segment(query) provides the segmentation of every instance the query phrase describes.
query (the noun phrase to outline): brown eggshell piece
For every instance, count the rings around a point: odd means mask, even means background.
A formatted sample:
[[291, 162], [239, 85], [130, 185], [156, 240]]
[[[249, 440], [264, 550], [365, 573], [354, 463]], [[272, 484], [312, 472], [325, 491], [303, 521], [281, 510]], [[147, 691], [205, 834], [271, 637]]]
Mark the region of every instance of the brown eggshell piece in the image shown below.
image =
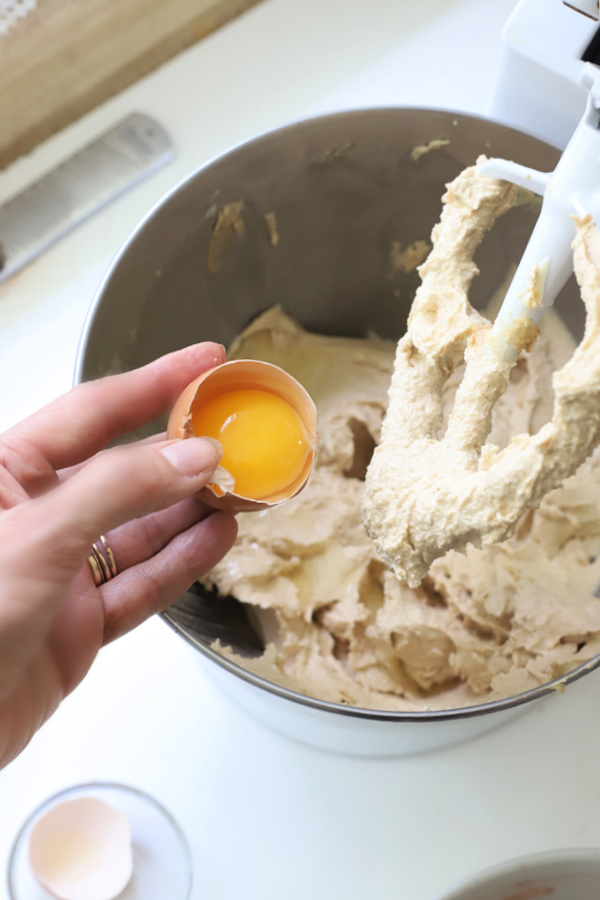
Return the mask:
[[267, 499], [256, 500], [223, 490], [218, 484], [208, 485], [196, 495], [211, 507], [231, 512], [256, 511], [277, 505], [299, 493], [306, 484], [312, 468], [318, 444], [317, 417], [316, 407], [310, 396], [300, 383], [280, 367], [262, 361], [241, 359], [229, 361], [204, 372], [188, 385], [178, 398], [171, 412], [167, 428], [167, 439], [189, 438], [194, 436], [192, 421], [195, 409], [224, 391], [253, 388], [266, 389], [286, 400], [298, 414], [310, 439], [312, 450], [298, 476], [283, 490], [271, 495]]

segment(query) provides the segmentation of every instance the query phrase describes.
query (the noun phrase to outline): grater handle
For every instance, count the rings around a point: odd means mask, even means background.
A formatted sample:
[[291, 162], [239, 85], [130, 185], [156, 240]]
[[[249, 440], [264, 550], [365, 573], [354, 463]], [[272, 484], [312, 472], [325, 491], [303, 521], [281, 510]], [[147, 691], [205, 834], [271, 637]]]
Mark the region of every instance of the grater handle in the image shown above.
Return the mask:
[[0, 281], [8, 277], [37, 256], [58, 239], [118, 196], [174, 158], [174, 147], [168, 134], [158, 122], [145, 114], [135, 113], [129, 116], [13, 198], [0, 205]]

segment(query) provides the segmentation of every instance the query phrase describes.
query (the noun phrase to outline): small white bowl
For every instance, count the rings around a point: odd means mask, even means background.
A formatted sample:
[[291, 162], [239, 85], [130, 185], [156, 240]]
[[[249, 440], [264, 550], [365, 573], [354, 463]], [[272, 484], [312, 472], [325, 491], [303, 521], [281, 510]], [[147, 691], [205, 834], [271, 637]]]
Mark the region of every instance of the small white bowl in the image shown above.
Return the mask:
[[46, 900], [52, 896], [37, 882], [30, 864], [29, 855], [30, 836], [37, 822], [53, 808], [68, 801], [94, 797], [126, 816], [131, 828], [133, 859], [133, 874], [128, 884], [119, 896], [119, 900], [190, 900], [192, 884], [192, 864], [189, 846], [181, 828], [169, 812], [152, 797], [137, 789], [126, 785], [107, 782], [91, 782], [70, 787], [48, 798], [29, 815], [17, 834], [10, 853], [7, 870], [7, 886], [9, 900]]
[[552, 900], [598, 900], [600, 896], [600, 848], [551, 851], [514, 859], [481, 872], [436, 900], [541, 900], [545, 898]]

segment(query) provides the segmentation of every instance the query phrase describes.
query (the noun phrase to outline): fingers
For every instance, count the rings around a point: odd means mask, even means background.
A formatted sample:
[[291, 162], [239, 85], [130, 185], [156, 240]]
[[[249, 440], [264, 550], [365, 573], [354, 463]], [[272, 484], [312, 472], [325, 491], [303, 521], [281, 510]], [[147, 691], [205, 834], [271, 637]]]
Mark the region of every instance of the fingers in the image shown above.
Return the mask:
[[[218, 344], [205, 342], [165, 356], [148, 365], [128, 373], [108, 377], [80, 385], [8, 431], [7, 436], [13, 444], [28, 444], [39, 452], [54, 469], [69, 467], [89, 458], [118, 436], [142, 426], [170, 409], [177, 397], [190, 381], [205, 370], [225, 361], [225, 350]], [[15, 471], [14, 476], [20, 480], [19, 474]]]
[[[91, 461], [87, 459], [79, 463], [60, 469], [57, 474], [58, 481], [65, 481], [82, 469], [86, 465]], [[127, 446], [142, 446], [148, 444], [156, 444], [166, 441], [166, 432], [162, 432], [146, 437]], [[98, 452], [98, 455], [112, 452], [112, 448], [107, 448]]]
[[57, 476], [53, 468], [36, 448], [14, 436], [6, 435], [0, 439], [0, 509], [8, 509], [23, 501], [36, 496], [55, 484], [57, 480]]
[[98, 536], [129, 521], [169, 507], [194, 494], [210, 480], [221, 454], [218, 444], [199, 437], [173, 442], [116, 448], [97, 457], [66, 481], [47, 494], [5, 514], [20, 513], [21, 525], [27, 536], [21, 547], [14, 547], [15, 559], [33, 555], [46, 578], [56, 582], [68, 580], [77, 572], [89, 554], [91, 545]]
[[[71, 478], [40, 498], [20, 503], [3, 513], [0, 522], [0, 595], [2, 599], [0, 638], [0, 699], [7, 694], [42, 644], [56, 615], [64, 616], [66, 598], [70, 598], [71, 607], [66, 618], [73, 621], [80, 615], [100, 641], [105, 630], [97, 595], [86, 608], [75, 602], [71, 589], [73, 578], [83, 579], [83, 588], [92, 586], [91, 574], [85, 565], [92, 543], [99, 535], [128, 521], [170, 506], [190, 497], [207, 483], [220, 459], [221, 452], [217, 442], [193, 438], [175, 442], [119, 448], [98, 457]], [[210, 562], [221, 547], [217, 541], [208, 556]], [[88, 663], [93, 656], [82, 651], [77, 656]], [[79, 640], [86, 644], [85, 629], [80, 629]], [[88, 649], [94, 644], [87, 640]]]
[[152, 615], [164, 609], [176, 600], [195, 581], [201, 578], [224, 556], [234, 543], [237, 533], [237, 523], [232, 515], [222, 512], [214, 512], [184, 532], [177, 535], [158, 553], [121, 573], [99, 589], [92, 588], [101, 594], [104, 607], [104, 643], [110, 642], [138, 625]]
[[141, 518], [137, 518], [107, 533], [105, 537], [114, 555], [118, 572], [122, 572], [159, 552], [176, 536], [206, 518], [213, 511], [194, 497], [190, 497], [165, 509]]

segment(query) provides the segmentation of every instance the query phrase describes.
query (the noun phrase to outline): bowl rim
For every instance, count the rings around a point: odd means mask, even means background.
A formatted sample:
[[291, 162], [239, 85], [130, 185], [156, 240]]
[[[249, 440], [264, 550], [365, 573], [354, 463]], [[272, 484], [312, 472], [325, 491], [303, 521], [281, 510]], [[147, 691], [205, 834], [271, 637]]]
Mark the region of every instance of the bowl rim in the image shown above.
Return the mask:
[[546, 850], [520, 856], [505, 860], [482, 869], [456, 884], [449, 891], [437, 896], [434, 900], [463, 900], [464, 892], [493, 885], [488, 884], [492, 879], [513, 874], [519, 876], [528, 877], [528, 868], [543, 864], [548, 864], [552, 867], [570, 863], [597, 862], [600, 873], [600, 847], [591, 847], [582, 847], [561, 848], [554, 850]]
[[[81, 383], [87, 346], [98, 310], [110, 281], [121, 262], [155, 215], [203, 172], [221, 161], [244, 150], [247, 146], [270, 139], [283, 133], [314, 126], [319, 122], [407, 112], [442, 114], [445, 118], [488, 123], [541, 142], [559, 151], [562, 147], [539, 135], [486, 115], [440, 107], [404, 104], [400, 105], [391, 104], [330, 111], [290, 120], [246, 138], [216, 154], [198, 166], [180, 180], [152, 205], [122, 244], [110, 263], [96, 291], [85, 318], [78, 343], [73, 376], [74, 385]], [[192, 636], [172, 617], [168, 609], [158, 614], [172, 629], [210, 660], [244, 681], [278, 697], [309, 708], [344, 716], [375, 721], [414, 722], [439, 722], [473, 718], [494, 712], [513, 709], [553, 693], [563, 693], [566, 687], [600, 666], [600, 653], [590, 660], [551, 681], [510, 697], [464, 707], [436, 710], [378, 710], [317, 699], [274, 683], [245, 669]]]
[[399, 710], [380, 710], [350, 705], [314, 698], [270, 681], [244, 668], [188, 633], [168, 609], [158, 614], [172, 629], [208, 659], [244, 681], [282, 699], [289, 700], [302, 706], [334, 714], [373, 721], [416, 722], [428, 723], [468, 719], [495, 712], [514, 709], [527, 703], [555, 693], [562, 694], [568, 685], [578, 680], [588, 673], [600, 667], [600, 654], [558, 678], [515, 695], [484, 703], [447, 709]]
[[139, 787], [124, 782], [114, 781], [93, 780], [65, 786], [46, 797], [31, 810], [22, 822], [13, 839], [6, 866], [6, 884], [9, 894], [10, 900], [19, 900], [15, 885], [15, 867], [22, 844], [29, 830], [41, 815], [56, 805], [75, 796], [92, 796], [105, 792], [129, 795], [141, 803], [150, 807], [162, 818], [172, 831], [176, 839], [185, 867], [185, 885], [181, 900], [189, 900], [192, 891], [194, 876], [192, 853], [188, 839], [181, 825], [172, 813], [156, 797]]

